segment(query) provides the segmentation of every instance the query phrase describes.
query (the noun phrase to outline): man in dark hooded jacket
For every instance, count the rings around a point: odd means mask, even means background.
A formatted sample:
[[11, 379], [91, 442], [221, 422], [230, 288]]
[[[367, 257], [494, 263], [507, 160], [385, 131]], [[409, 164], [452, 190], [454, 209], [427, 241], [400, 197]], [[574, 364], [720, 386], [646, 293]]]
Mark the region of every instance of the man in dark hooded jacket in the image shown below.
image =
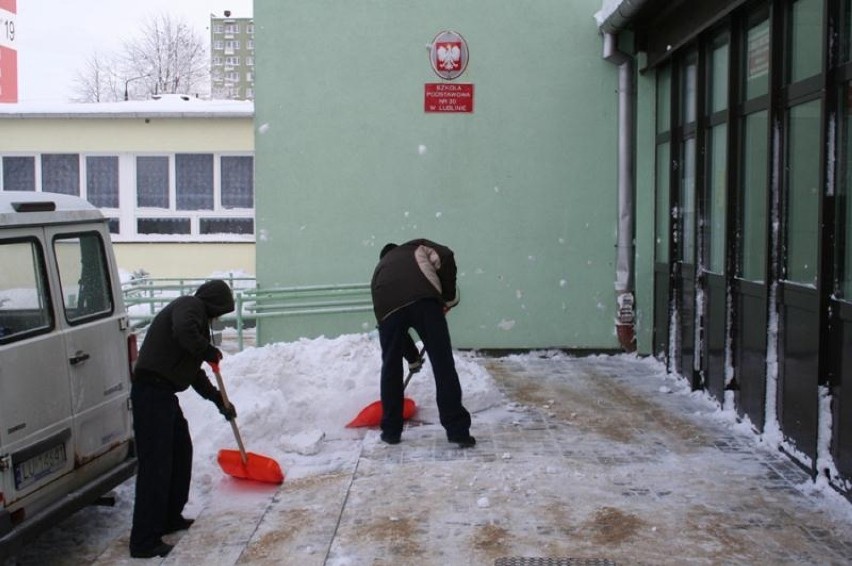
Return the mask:
[[231, 288], [222, 280], [212, 280], [202, 284], [192, 296], [182, 296], [172, 301], [157, 314], [148, 329], [135, 366], [131, 395], [138, 466], [133, 521], [130, 539], [130, 556], [141, 558], [167, 555], [172, 546], [162, 541], [163, 535], [189, 528], [193, 521], [181, 515], [188, 498], [192, 464], [192, 444], [187, 422], [180, 407], [176, 393], [191, 387], [202, 397], [213, 402], [225, 418], [232, 419], [237, 415], [233, 405], [226, 404], [219, 390], [213, 386], [201, 366], [203, 362], [217, 364], [222, 354], [211, 342], [210, 324], [213, 319], [233, 311], [235, 306]]
[[402, 359], [407, 359], [411, 371], [420, 358], [408, 331], [412, 327], [422, 340], [433, 369], [440, 421], [445, 429], [448, 440], [464, 448], [473, 447], [477, 441], [470, 434], [471, 416], [462, 404], [462, 392], [454, 361], [450, 336], [445, 314], [459, 302], [456, 284], [457, 269], [453, 253], [450, 248], [423, 238], [398, 245], [391, 243], [383, 247], [371, 281], [371, 289], [374, 312], [378, 321], [379, 336], [382, 350], [381, 395], [382, 408], [381, 439], [388, 444], [399, 444], [403, 427], [404, 387], [402, 373]]

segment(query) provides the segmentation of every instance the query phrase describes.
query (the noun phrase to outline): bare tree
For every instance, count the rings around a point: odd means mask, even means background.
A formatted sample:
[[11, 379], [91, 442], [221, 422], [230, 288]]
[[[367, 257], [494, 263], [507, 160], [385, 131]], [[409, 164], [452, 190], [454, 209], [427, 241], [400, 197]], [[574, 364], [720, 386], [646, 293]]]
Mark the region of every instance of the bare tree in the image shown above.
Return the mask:
[[109, 102], [119, 100], [119, 95], [115, 73], [117, 65], [114, 59], [95, 51], [87, 59], [83, 69], [77, 71], [74, 80], [73, 91], [74, 95], [72, 99], [76, 102]]
[[209, 94], [210, 72], [207, 47], [204, 37], [184, 21], [176, 20], [166, 13], [148, 18], [143, 24], [138, 35], [124, 42], [121, 53], [111, 57], [96, 53], [92, 54], [75, 77], [74, 100], [80, 102], [101, 102], [145, 98], [154, 94], [175, 93], [197, 95]]
[[210, 80], [209, 65], [207, 49], [204, 39], [184, 21], [176, 21], [167, 13], [145, 20], [140, 36], [124, 43], [125, 59], [125, 68], [129, 77], [141, 77], [137, 84], [145, 85], [148, 94], [169, 93], [197, 94], [208, 89]]

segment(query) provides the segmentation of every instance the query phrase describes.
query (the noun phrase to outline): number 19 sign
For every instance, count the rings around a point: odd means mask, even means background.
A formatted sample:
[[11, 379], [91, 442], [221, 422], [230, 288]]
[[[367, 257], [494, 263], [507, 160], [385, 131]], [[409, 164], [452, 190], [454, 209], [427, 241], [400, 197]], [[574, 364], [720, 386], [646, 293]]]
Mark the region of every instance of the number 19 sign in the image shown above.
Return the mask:
[[17, 66], [17, 52], [15, 46], [15, 34], [16, 0], [0, 0], [0, 102], [14, 103], [18, 101]]

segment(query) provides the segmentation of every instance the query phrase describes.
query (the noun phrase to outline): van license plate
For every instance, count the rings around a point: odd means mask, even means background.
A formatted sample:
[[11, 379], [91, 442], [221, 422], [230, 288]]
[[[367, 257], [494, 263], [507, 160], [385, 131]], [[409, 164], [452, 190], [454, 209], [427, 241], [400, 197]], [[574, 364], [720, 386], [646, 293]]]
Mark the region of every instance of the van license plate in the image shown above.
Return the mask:
[[36, 482], [64, 468], [66, 461], [65, 443], [61, 443], [56, 445], [41, 453], [20, 463], [15, 464], [14, 468], [16, 489], [23, 489]]

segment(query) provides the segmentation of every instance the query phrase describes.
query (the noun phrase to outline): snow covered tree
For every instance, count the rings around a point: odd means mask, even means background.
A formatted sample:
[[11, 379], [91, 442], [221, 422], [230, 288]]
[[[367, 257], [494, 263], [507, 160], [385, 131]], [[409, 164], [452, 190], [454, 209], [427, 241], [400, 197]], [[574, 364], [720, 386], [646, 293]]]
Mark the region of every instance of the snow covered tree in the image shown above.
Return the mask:
[[114, 59], [99, 52], [94, 52], [87, 58], [84, 68], [76, 72], [73, 88], [74, 92], [73, 101], [78, 102], [107, 102], [119, 100], [121, 94], [118, 89], [117, 79], [115, 73], [118, 66]]
[[125, 59], [124, 67], [128, 77], [139, 77], [134, 92], [142, 89], [138, 87], [143, 85], [148, 94], [178, 93], [195, 95], [208, 90], [210, 81], [209, 64], [207, 48], [204, 38], [184, 21], [175, 20], [168, 13], [146, 19], [139, 36], [124, 43]]
[[76, 75], [74, 89], [74, 100], [78, 102], [103, 102], [134, 99], [148, 99], [151, 95], [174, 93], [196, 95], [208, 95], [210, 85], [209, 57], [205, 38], [184, 21], [175, 19], [169, 14], [159, 14], [144, 21], [138, 35], [127, 40], [123, 43], [121, 52], [113, 56], [96, 53], [90, 56], [85, 65]]

